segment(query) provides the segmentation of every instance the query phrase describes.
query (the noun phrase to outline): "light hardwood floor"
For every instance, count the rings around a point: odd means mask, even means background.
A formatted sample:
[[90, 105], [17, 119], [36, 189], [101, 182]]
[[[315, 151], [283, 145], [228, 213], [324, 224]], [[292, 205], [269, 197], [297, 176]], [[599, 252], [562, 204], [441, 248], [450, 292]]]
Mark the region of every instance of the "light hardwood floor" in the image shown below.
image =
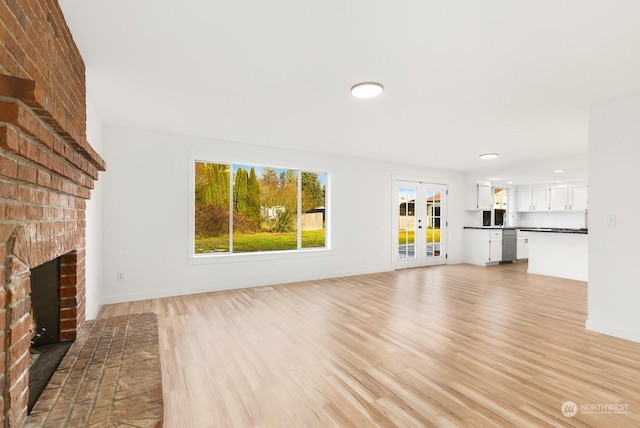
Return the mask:
[[[587, 283], [528, 274], [523, 263], [488, 267], [453, 265], [279, 285], [265, 292], [247, 289], [109, 305], [101, 309], [100, 318], [138, 312], [158, 313], [165, 408], [165, 427], [370, 426], [476, 426], [587, 426], [610, 427], [640, 426], [640, 344], [586, 331]], [[576, 403], [577, 415], [565, 417], [560, 409], [567, 400]]]

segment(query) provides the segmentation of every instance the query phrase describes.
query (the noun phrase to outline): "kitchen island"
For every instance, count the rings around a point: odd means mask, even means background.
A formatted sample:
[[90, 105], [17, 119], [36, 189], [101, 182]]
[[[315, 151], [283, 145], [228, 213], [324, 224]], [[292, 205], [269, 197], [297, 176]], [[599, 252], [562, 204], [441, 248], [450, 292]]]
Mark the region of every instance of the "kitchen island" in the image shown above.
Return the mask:
[[529, 239], [528, 272], [532, 273], [584, 281], [588, 281], [588, 235], [586, 229], [538, 228], [522, 228], [521, 230], [530, 232]]

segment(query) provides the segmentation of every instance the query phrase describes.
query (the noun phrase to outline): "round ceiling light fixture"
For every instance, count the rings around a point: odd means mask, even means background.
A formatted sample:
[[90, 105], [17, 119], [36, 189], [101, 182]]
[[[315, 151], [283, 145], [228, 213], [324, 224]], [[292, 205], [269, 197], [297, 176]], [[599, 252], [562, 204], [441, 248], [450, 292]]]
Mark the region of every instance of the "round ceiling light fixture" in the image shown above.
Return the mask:
[[480, 154], [479, 157], [481, 159], [493, 159], [498, 157], [499, 156], [498, 153], [483, 153], [485, 154]]
[[368, 98], [373, 98], [381, 95], [384, 89], [380, 83], [374, 82], [361, 82], [351, 87], [351, 95], [357, 98], [367, 99]]

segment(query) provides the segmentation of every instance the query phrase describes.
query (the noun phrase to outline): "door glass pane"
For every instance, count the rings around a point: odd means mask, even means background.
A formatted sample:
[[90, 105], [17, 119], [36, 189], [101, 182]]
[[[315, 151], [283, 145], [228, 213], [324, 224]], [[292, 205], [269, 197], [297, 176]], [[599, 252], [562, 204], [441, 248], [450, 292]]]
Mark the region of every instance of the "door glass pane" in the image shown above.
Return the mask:
[[425, 191], [426, 217], [426, 232], [425, 236], [426, 242], [425, 255], [427, 258], [434, 257], [439, 257], [441, 253], [441, 218], [442, 196], [442, 191], [439, 189], [429, 189]]
[[406, 187], [398, 187], [399, 222], [398, 227], [398, 252], [400, 260], [416, 259], [415, 246], [416, 219], [415, 214], [416, 188]]

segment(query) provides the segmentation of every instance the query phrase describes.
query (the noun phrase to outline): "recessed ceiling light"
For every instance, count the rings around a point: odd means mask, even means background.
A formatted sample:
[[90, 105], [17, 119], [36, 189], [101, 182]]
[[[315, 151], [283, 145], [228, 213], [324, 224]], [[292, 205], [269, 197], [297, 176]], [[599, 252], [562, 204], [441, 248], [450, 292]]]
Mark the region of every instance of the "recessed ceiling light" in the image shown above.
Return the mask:
[[479, 155], [480, 160], [481, 159], [491, 159], [496, 158], [499, 156], [498, 153], [486, 153]]
[[351, 89], [351, 93], [354, 97], [363, 99], [376, 97], [382, 94], [384, 88], [380, 83], [372, 82], [364, 82], [354, 85]]
[[557, 173], [562, 173], [565, 171], [561, 169], [557, 169], [552, 172]]
[[511, 181], [508, 181], [507, 184], [512, 184], [515, 182]]

